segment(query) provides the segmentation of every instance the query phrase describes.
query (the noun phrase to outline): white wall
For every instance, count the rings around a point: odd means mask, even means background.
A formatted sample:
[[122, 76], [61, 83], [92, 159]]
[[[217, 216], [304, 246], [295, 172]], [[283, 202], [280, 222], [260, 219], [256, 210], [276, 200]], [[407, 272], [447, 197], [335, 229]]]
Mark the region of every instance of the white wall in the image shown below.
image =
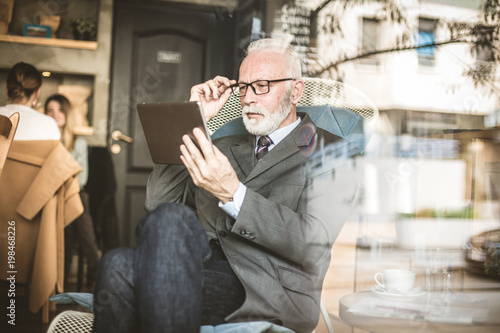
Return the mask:
[[465, 191], [465, 162], [461, 160], [441, 160], [382, 157], [372, 158], [368, 157], [364, 159], [362, 166], [364, 170], [365, 198], [364, 202], [365, 210], [368, 215], [395, 216], [400, 213], [413, 213], [422, 209], [443, 209], [464, 208], [468, 199], [464, 197]]

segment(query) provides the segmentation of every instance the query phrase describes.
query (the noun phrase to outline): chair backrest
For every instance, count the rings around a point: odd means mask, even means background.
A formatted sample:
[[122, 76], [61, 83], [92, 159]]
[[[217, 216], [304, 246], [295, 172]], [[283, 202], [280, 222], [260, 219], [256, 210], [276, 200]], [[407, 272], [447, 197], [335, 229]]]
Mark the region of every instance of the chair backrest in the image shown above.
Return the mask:
[[[314, 78], [304, 78], [305, 86], [305, 91], [298, 105], [297, 111], [307, 113], [317, 126], [356, 144], [359, 148], [364, 149], [378, 117], [378, 110], [375, 104], [365, 95], [355, 88], [334, 80]], [[241, 118], [241, 106], [240, 99], [232, 94], [224, 107], [208, 124], [209, 129], [214, 132], [211, 138], [215, 139], [223, 136], [247, 133]]]
[[4, 165], [13, 139], [19, 122], [20, 115], [16, 112], [9, 117], [0, 114], [0, 176], [1, 176]]

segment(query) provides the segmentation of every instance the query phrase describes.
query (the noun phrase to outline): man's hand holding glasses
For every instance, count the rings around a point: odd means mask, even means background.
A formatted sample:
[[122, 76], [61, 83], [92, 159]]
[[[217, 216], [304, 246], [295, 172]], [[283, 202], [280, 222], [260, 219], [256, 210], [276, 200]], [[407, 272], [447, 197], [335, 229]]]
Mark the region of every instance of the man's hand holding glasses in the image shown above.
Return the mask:
[[222, 109], [232, 92], [231, 85], [235, 84], [237, 80], [231, 80], [222, 76], [218, 76], [213, 79], [201, 84], [196, 85], [192, 87], [190, 101], [198, 101], [200, 102], [207, 122], [217, 115], [218, 112]]

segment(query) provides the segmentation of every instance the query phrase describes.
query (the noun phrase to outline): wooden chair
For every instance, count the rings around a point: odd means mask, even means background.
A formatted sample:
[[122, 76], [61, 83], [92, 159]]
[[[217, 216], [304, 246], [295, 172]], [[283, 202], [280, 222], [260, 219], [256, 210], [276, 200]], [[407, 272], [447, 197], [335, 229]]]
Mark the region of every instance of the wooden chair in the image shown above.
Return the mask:
[[[15, 113], [8, 117], [0, 114], [0, 178], [7, 158], [7, 156], [10, 148], [19, 123], [20, 117], [19, 113]], [[49, 315], [49, 307], [51, 310], [55, 310], [55, 304], [49, 304], [48, 299], [42, 309], [42, 320], [44, 323], [48, 323]]]
[[19, 113], [15, 113], [9, 117], [0, 114], [0, 178], [2, 173], [2, 172], [7, 156], [9, 150], [15, 134], [19, 121], [20, 117]]
[[[16, 283], [29, 285], [29, 311], [36, 312], [42, 309], [42, 322], [47, 323], [49, 319], [49, 296], [54, 294], [56, 286], [62, 292], [64, 248], [64, 228], [81, 214], [83, 209], [79, 195], [80, 188], [76, 176], [82, 169], [62, 144], [57, 140], [11, 141], [8, 151], [4, 148], [6, 139], [2, 139], [0, 143], [2, 147], [0, 156], [3, 167], [0, 179], [0, 223], [2, 227], [10, 221], [15, 221], [16, 253]], [[3, 268], [7, 266], [7, 247], [2, 246], [0, 260]], [[8, 125], [2, 119], [2, 128], [7, 132]], [[6, 270], [2, 273], [2, 279], [6, 278]], [[13, 137], [12, 126], [9, 132]]]

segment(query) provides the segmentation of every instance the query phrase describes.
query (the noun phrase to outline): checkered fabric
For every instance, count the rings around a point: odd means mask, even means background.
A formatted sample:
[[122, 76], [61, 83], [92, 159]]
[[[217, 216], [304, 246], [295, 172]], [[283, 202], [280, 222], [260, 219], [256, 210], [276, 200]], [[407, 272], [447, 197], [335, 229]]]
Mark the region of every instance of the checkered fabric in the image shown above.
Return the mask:
[[93, 313], [77, 311], [69, 310], [61, 313], [54, 318], [49, 327], [47, 333], [88, 333], [92, 332], [94, 315]]

